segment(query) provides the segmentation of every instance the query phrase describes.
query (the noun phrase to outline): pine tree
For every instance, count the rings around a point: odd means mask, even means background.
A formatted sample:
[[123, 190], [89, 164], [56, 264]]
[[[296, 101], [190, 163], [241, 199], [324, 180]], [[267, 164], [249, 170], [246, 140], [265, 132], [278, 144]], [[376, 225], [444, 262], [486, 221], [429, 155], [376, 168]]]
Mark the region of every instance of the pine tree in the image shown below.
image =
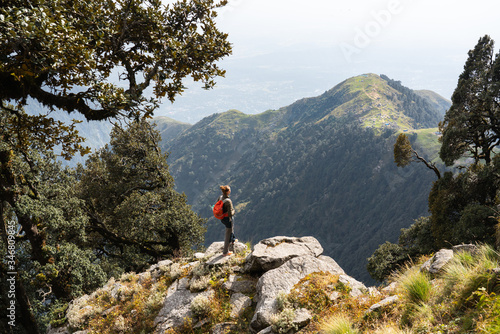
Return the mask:
[[494, 58], [494, 41], [487, 35], [480, 39], [474, 49], [469, 51], [469, 56], [452, 97], [452, 107], [446, 112], [444, 121], [439, 125], [442, 133], [442, 146], [440, 152], [441, 159], [449, 166], [468, 152], [477, 164], [482, 158], [488, 165], [491, 161], [491, 156], [494, 149], [500, 142], [500, 138], [499, 87], [500, 82], [499, 67], [500, 60], [498, 55]]

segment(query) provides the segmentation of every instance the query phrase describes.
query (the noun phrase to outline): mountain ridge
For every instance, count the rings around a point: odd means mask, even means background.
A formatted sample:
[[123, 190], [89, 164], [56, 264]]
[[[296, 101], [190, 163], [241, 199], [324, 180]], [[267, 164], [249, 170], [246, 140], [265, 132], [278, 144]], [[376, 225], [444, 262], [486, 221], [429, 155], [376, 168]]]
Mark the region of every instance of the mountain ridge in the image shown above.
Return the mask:
[[[320, 96], [302, 99], [286, 107], [250, 116], [236, 110], [211, 115], [190, 127], [162, 148], [169, 152], [169, 166], [178, 190], [185, 193], [193, 209], [208, 220], [207, 243], [220, 239], [221, 224], [211, 217], [210, 207], [218, 196], [219, 184], [230, 184], [233, 190], [232, 196], [237, 212], [235, 223], [237, 236], [242, 240], [255, 241], [274, 235], [313, 235], [325, 245], [325, 253], [335, 258], [351, 275], [366, 282], [371, 282], [363, 264], [352, 266], [353, 258], [366, 259], [378, 245], [388, 240], [395, 241], [400, 229], [408, 226], [417, 218], [427, 213], [427, 196], [434, 176], [426, 170], [412, 165], [404, 169], [397, 168], [393, 161], [392, 152], [396, 134], [403, 131], [411, 132], [414, 142], [419, 137], [418, 132], [430, 125], [437, 126], [441, 113], [428, 100], [393, 80], [372, 74], [367, 74], [345, 80]], [[437, 143], [437, 136], [431, 131], [427, 140]], [[423, 148], [423, 154], [436, 154]]]

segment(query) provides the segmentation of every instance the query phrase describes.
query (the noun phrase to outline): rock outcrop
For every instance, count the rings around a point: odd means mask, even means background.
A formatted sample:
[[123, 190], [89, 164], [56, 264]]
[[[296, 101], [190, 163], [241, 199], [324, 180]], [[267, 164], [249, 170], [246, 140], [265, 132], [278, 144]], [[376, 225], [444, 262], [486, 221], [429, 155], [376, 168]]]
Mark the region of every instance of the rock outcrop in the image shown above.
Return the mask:
[[452, 249], [441, 249], [436, 253], [428, 260], [421, 266], [421, 270], [430, 273], [431, 275], [435, 275], [441, 272], [444, 268], [453, 258], [455, 254], [461, 252], [466, 251], [472, 254], [477, 251], [477, 246], [472, 244], [464, 244], [460, 245], [452, 246]]
[[[150, 333], [163, 333], [169, 329], [187, 325], [186, 321], [194, 328], [208, 326], [207, 315], [214, 311], [217, 299], [222, 295], [227, 296], [225, 307], [230, 309], [224, 317], [224, 322], [210, 325], [210, 333], [222, 333], [228, 330], [241, 332], [241, 317], [248, 318], [244, 332], [261, 333], [273, 333], [273, 319], [279, 312], [277, 299], [280, 294], [288, 294], [307, 276], [316, 273], [335, 276], [338, 281], [349, 288], [350, 296], [368, 295], [368, 290], [362, 283], [347, 275], [333, 259], [322, 255], [323, 248], [314, 237], [295, 238], [291, 237], [276, 237], [263, 240], [256, 245], [252, 251], [248, 250], [246, 245], [238, 242], [235, 246], [235, 255], [222, 257], [222, 243], [214, 243], [203, 253], [196, 253], [191, 259], [166, 260], [152, 266], [144, 273], [127, 275], [118, 281], [113, 279], [102, 288], [91, 295], [85, 295], [73, 301], [67, 311], [68, 322], [65, 327], [49, 329], [48, 334], [71, 333], [88, 330], [92, 319], [98, 317], [108, 317], [107, 321], [117, 328], [126, 325], [126, 321], [116, 313], [132, 300], [135, 294], [141, 294], [148, 309], [141, 314], [152, 314]], [[293, 309], [294, 320], [292, 328], [297, 329], [308, 324], [312, 316], [306, 308]], [[338, 297], [338, 293], [332, 293], [332, 300]], [[114, 322], [109, 319], [113, 316]]]
[[290, 259], [296, 257], [309, 255], [310, 256], [317, 257], [323, 253], [323, 249], [319, 242], [315, 238], [311, 237], [294, 238], [288, 237], [275, 237], [273, 238], [265, 239], [256, 244], [253, 251], [247, 259], [245, 269], [246, 271], [255, 272], [263, 272], [277, 268]]
[[[277, 312], [276, 299], [280, 292], [289, 293], [294, 286], [304, 277], [314, 272], [327, 272], [334, 274], [345, 276], [342, 270], [338, 270], [338, 266], [333, 265], [327, 261], [322, 260], [310, 255], [303, 255], [305, 256], [294, 257], [289, 260], [277, 268], [268, 271], [264, 274], [260, 278], [257, 284], [257, 292], [255, 300], [257, 303], [255, 312], [251, 324], [251, 328], [256, 331], [261, 330], [271, 325], [271, 317]], [[356, 281], [359, 285], [355, 288], [365, 287], [362, 284]]]

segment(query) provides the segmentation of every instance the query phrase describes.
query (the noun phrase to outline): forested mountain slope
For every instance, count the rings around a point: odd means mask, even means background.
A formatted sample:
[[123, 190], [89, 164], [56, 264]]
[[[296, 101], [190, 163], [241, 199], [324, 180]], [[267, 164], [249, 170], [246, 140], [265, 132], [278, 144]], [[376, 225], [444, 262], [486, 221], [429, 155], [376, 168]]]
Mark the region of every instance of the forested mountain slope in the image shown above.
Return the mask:
[[154, 118], [154, 123], [156, 124], [156, 128], [160, 133], [162, 140], [161, 144], [164, 145], [168, 142], [174, 139], [181, 133], [192, 126], [187, 123], [180, 122], [168, 117], [163, 116], [159, 116]]
[[[206, 117], [166, 143], [163, 149], [170, 152], [169, 165], [179, 191], [185, 192], [195, 211], [206, 218], [212, 217], [210, 208], [219, 194], [218, 185], [229, 184], [233, 188], [232, 199], [236, 206], [235, 233], [240, 240], [256, 241], [274, 235], [314, 236], [323, 244], [326, 254], [336, 259], [346, 272], [367, 283], [371, 280], [365, 268], [367, 259], [382, 242], [396, 240], [402, 227], [408, 227], [417, 217], [427, 214], [427, 196], [435, 175], [425, 167], [417, 165], [398, 169], [393, 161], [393, 147], [397, 131], [407, 131], [414, 142], [419, 137], [415, 130], [437, 126], [442, 114], [429, 99], [384, 76], [367, 74], [346, 80], [320, 96], [301, 100], [289, 106], [255, 115], [247, 115], [235, 110]], [[222, 239], [223, 227], [220, 222], [210, 218], [205, 243]], [[431, 142], [437, 141], [437, 135], [433, 139], [431, 131]]]

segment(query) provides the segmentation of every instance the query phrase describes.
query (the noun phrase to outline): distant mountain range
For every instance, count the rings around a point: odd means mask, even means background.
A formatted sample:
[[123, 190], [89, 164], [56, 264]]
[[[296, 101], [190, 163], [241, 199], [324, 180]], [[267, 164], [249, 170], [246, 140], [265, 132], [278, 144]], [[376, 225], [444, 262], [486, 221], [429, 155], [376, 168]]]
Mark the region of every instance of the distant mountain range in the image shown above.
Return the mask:
[[435, 174], [420, 165], [398, 169], [393, 161], [393, 146], [397, 133], [403, 131], [408, 133], [416, 148], [431, 160], [438, 161], [437, 125], [450, 105], [449, 101], [430, 91], [414, 91], [383, 75], [366, 74], [346, 80], [320, 96], [300, 100], [289, 106], [255, 115], [247, 115], [235, 110], [211, 115], [192, 125], [181, 123], [165, 117], [154, 119], [163, 136], [162, 148], [170, 153], [168, 160], [178, 190], [186, 194], [195, 211], [209, 219], [206, 243], [222, 239], [223, 225], [211, 216], [211, 208], [220, 192], [217, 186], [228, 183], [233, 188], [232, 199], [236, 206], [235, 229], [239, 240], [255, 242], [274, 235], [313, 236], [321, 241], [327, 255], [332, 256], [351, 275], [370, 284], [371, 280], [365, 268], [366, 260], [380, 244], [386, 241], [396, 241], [401, 228], [407, 227], [418, 217], [427, 214], [427, 197]]

